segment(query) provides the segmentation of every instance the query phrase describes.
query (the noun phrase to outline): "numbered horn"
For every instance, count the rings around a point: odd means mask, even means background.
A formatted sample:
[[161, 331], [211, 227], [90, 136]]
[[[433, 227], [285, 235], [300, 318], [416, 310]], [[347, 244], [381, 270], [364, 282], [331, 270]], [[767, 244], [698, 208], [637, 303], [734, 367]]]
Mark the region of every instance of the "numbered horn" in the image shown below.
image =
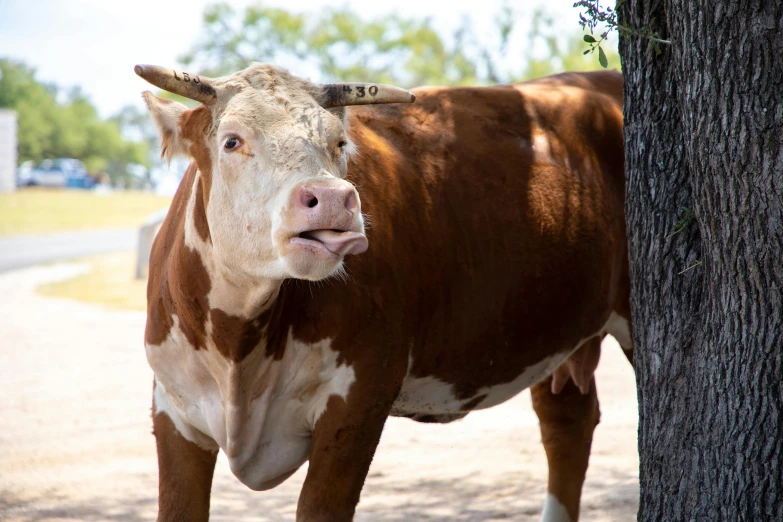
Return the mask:
[[135, 73], [148, 82], [162, 89], [208, 105], [213, 105], [217, 99], [217, 95], [210, 78], [200, 76], [152, 65], [136, 65], [134, 69]]
[[415, 95], [404, 89], [387, 85], [363, 83], [342, 83], [338, 84], [327, 84], [322, 86], [324, 96], [321, 105], [326, 108], [354, 105], [400, 103], [411, 103], [415, 101]]

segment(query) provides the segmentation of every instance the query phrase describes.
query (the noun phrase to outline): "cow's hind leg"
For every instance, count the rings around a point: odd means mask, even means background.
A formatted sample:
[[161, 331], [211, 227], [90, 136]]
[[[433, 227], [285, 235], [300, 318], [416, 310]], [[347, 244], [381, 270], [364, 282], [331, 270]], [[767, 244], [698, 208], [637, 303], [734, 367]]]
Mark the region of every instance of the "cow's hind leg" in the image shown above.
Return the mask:
[[217, 453], [203, 449], [183, 437], [177, 430], [173, 422], [165, 412], [153, 414], [154, 434], [156, 438], [159, 472], [159, 522], [192, 522], [207, 521], [209, 517], [210, 493]]
[[[568, 380], [559, 393], [552, 394], [552, 376], [530, 388], [533, 406], [539, 419], [543, 443], [547, 457], [549, 470], [547, 499], [541, 517], [541, 522], [574, 522], [578, 520], [581, 492], [587, 469], [594, 429], [598, 423], [600, 416], [594, 378], [590, 378], [589, 391], [583, 395], [572, 380]], [[599, 338], [587, 341], [601, 343]]]

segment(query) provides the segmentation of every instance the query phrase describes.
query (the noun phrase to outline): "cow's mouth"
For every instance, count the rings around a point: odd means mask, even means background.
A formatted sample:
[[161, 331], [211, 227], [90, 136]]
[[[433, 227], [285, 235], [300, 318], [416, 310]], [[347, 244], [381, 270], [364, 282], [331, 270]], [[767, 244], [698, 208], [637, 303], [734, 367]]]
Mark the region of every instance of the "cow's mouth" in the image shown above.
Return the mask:
[[360, 232], [331, 229], [320, 229], [316, 230], [303, 231], [291, 239], [292, 243], [304, 246], [316, 247], [320, 249], [324, 249], [332, 254], [342, 256], [352, 254], [360, 254], [366, 251], [368, 247], [368, 242], [366, 236]]

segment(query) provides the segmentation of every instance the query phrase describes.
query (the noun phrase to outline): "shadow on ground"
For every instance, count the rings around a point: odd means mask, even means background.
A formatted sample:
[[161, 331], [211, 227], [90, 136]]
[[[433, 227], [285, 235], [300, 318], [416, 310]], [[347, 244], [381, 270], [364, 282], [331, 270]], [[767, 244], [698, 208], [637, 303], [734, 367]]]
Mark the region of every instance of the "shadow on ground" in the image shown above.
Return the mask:
[[[518, 472], [501, 476], [495, 485], [474, 479], [472, 474], [445, 480], [436, 479], [406, 480], [401, 477], [392, 480], [381, 471], [368, 478], [364, 494], [367, 498], [360, 503], [356, 518], [357, 522], [455, 521], [465, 522], [517, 520], [538, 520], [544, 493], [542, 483]], [[84, 497], [77, 502], [55, 492], [39, 498], [24, 500], [7, 491], [0, 491], [0, 518], [21, 522], [64, 521], [98, 522], [108, 520], [120, 522], [139, 522], [153, 520], [157, 501], [154, 497], [134, 495], [132, 491], [121, 497]], [[213, 489], [213, 507], [211, 520], [281, 521], [294, 519], [297, 496], [290, 491], [251, 492], [240, 485], [221, 481]], [[636, 508], [636, 477], [627, 473], [617, 472], [607, 479], [593, 483], [591, 499], [583, 504], [583, 519], [591, 519], [597, 510], [604, 520], [628, 520], [628, 515], [634, 516]]]

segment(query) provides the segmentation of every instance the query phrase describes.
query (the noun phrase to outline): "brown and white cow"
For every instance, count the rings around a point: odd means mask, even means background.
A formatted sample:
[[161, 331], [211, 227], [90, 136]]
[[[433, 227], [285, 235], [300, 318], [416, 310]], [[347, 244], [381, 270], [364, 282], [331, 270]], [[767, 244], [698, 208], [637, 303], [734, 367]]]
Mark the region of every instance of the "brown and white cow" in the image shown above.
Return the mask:
[[513, 86], [470, 88], [423, 88], [416, 91], [416, 102], [347, 108], [343, 105], [413, 101], [408, 91], [370, 84], [314, 85], [273, 66], [256, 64], [228, 77], [210, 80], [152, 66], [137, 66], [136, 72], [153, 84], [202, 102], [195, 110], [143, 93], [162, 135], [163, 155], [184, 154], [192, 159], [152, 250], [145, 340], [147, 358], [155, 374], [153, 416], [159, 463], [159, 520], [207, 520], [216, 452], [222, 448], [236, 477], [253, 490], [273, 489], [309, 459], [309, 467], [297, 508], [298, 521], [351, 521], [386, 419], [390, 414], [427, 422], [447, 422], [500, 403], [530, 386], [549, 463], [548, 493], [542, 521], [577, 521], [580, 496], [599, 410], [593, 378], [603, 334], [612, 333], [630, 355], [629, 282], [623, 213], [624, 197], [621, 76], [610, 72], [565, 74]]

